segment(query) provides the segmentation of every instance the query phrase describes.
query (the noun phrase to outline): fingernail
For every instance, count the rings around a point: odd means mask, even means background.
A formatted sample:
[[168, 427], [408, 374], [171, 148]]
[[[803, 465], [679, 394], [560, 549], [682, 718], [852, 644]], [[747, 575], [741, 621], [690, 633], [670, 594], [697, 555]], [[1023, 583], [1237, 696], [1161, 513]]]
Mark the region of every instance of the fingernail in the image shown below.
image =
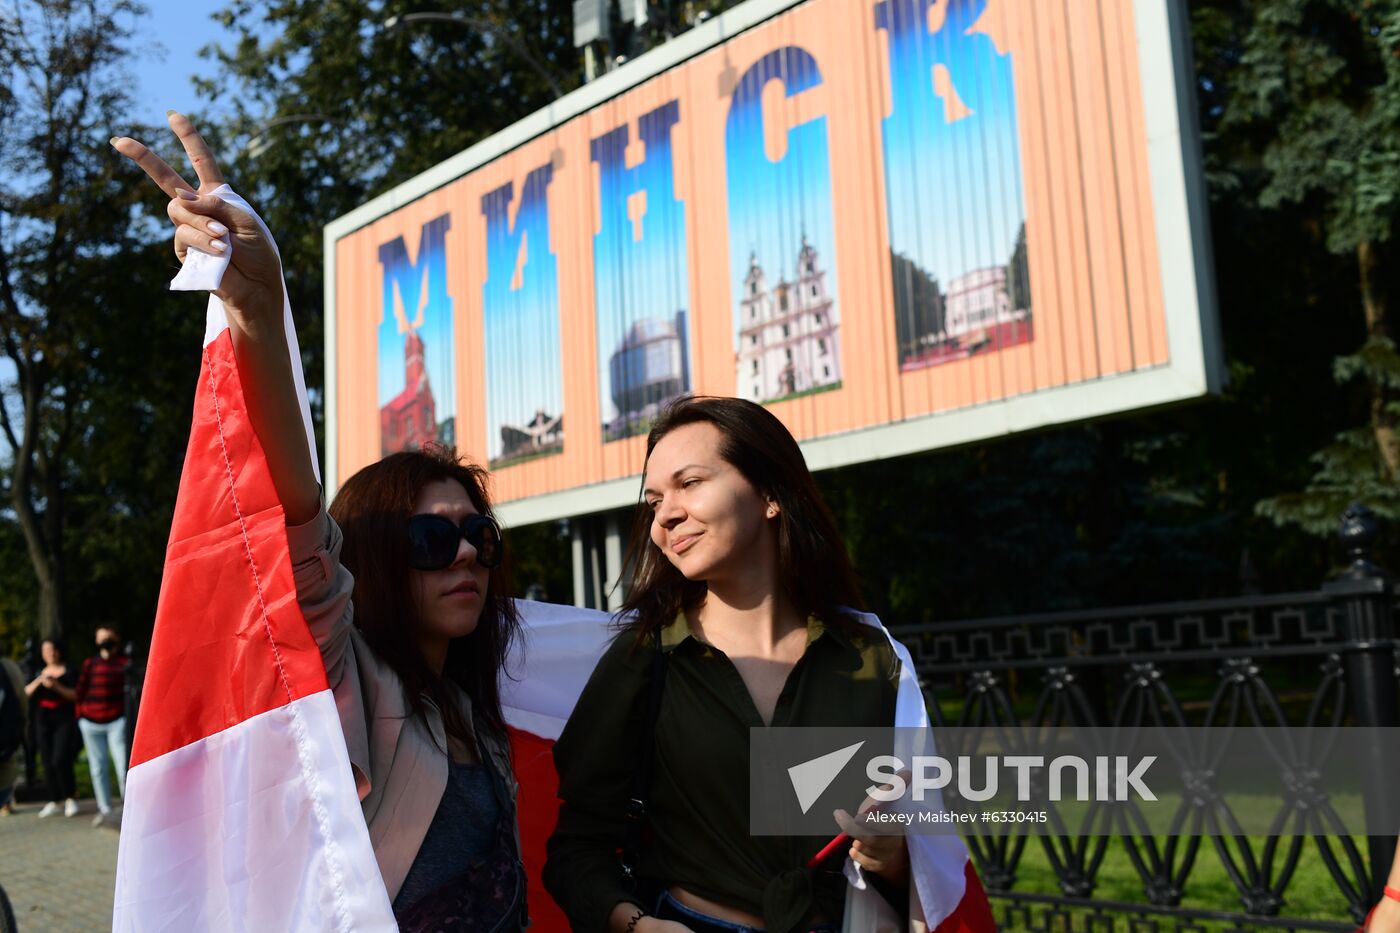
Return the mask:
[[216, 239], [211, 242], [211, 246], [218, 252], [222, 252], [227, 249], [227, 245], [225, 241]]
[[120, 137], [113, 136], [109, 140], [109, 144], [115, 147]]
[[210, 221], [209, 226], [210, 232], [217, 236], [224, 236], [228, 231], [224, 225], [217, 221]]
[[169, 117], [176, 114], [178, 112], [173, 109], [168, 109], [166, 112], [166, 116]]
[[193, 192], [183, 188], [177, 188], [177, 195], [183, 199], [190, 200], [198, 200], [198, 195]]

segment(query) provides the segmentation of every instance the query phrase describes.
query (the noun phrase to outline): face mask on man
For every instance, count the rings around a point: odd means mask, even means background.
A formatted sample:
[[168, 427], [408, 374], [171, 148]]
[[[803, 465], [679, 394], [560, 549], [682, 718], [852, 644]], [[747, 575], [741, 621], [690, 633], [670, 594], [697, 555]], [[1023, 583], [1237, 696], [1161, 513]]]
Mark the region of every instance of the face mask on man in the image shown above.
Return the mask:
[[101, 650], [107, 651], [115, 653], [119, 647], [119, 642], [114, 639], [105, 639], [98, 643], [97, 647]]

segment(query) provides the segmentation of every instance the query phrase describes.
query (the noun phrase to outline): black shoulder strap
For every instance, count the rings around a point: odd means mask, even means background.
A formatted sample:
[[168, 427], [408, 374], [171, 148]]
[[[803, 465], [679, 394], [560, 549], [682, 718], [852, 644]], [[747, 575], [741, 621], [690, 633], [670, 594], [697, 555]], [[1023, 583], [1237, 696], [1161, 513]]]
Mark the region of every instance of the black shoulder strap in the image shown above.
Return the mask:
[[635, 871], [641, 846], [646, 816], [655, 748], [655, 734], [667, 669], [666, 658], [661, 645], [661, 634], [658, 628], [653, 646], [648, 705], [633, 776], [632, 794], [626, 805], [621, 863], [625, 885], [634, 890], [636, 885]]

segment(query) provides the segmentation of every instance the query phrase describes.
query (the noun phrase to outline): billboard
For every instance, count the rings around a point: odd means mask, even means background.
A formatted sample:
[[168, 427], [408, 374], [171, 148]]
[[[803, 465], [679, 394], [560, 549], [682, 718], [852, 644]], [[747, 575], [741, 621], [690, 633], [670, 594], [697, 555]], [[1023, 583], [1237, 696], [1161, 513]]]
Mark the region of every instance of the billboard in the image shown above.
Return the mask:
[[767, 405], [792, 429], [814, 469], [958, 444], [1019, 430], [1200, 397], [1222, 381], [1185, 15], [1172, 0], [1080, 0], [1064, 5], [995, 0], [748, 0], [327, 226], [327, 473], [330, 486], [387, 452], [441, 439], [492, 468], [504, 518], [523, 523], [632, 504], [648, 427], [666, 401], [686, 392], [742, 396]]

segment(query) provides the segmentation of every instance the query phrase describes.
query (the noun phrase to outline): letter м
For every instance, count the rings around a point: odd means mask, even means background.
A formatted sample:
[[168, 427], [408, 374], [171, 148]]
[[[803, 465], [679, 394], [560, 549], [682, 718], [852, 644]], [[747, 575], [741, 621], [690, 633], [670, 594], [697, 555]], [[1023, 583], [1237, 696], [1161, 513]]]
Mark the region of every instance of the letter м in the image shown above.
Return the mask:
[[[383, 313], [386, 318], [395, 313], [394, 290], [397, 286], [403, 312], [397, 331], [403, 333], [422, 325], [416, 316], [434, 297], [443, 302], [445, 311], [450, 314], [450, 298], [447, 294], [445, 235], [451, 226], [451, 214], [444, 214], [424, 224], [421, 230], [416, 263], [410, 262], [404, 238], [400, 236], [380, 246], [377, 254], [383, 270]], [[424, 293], [425, 278], [428, 287]]]

